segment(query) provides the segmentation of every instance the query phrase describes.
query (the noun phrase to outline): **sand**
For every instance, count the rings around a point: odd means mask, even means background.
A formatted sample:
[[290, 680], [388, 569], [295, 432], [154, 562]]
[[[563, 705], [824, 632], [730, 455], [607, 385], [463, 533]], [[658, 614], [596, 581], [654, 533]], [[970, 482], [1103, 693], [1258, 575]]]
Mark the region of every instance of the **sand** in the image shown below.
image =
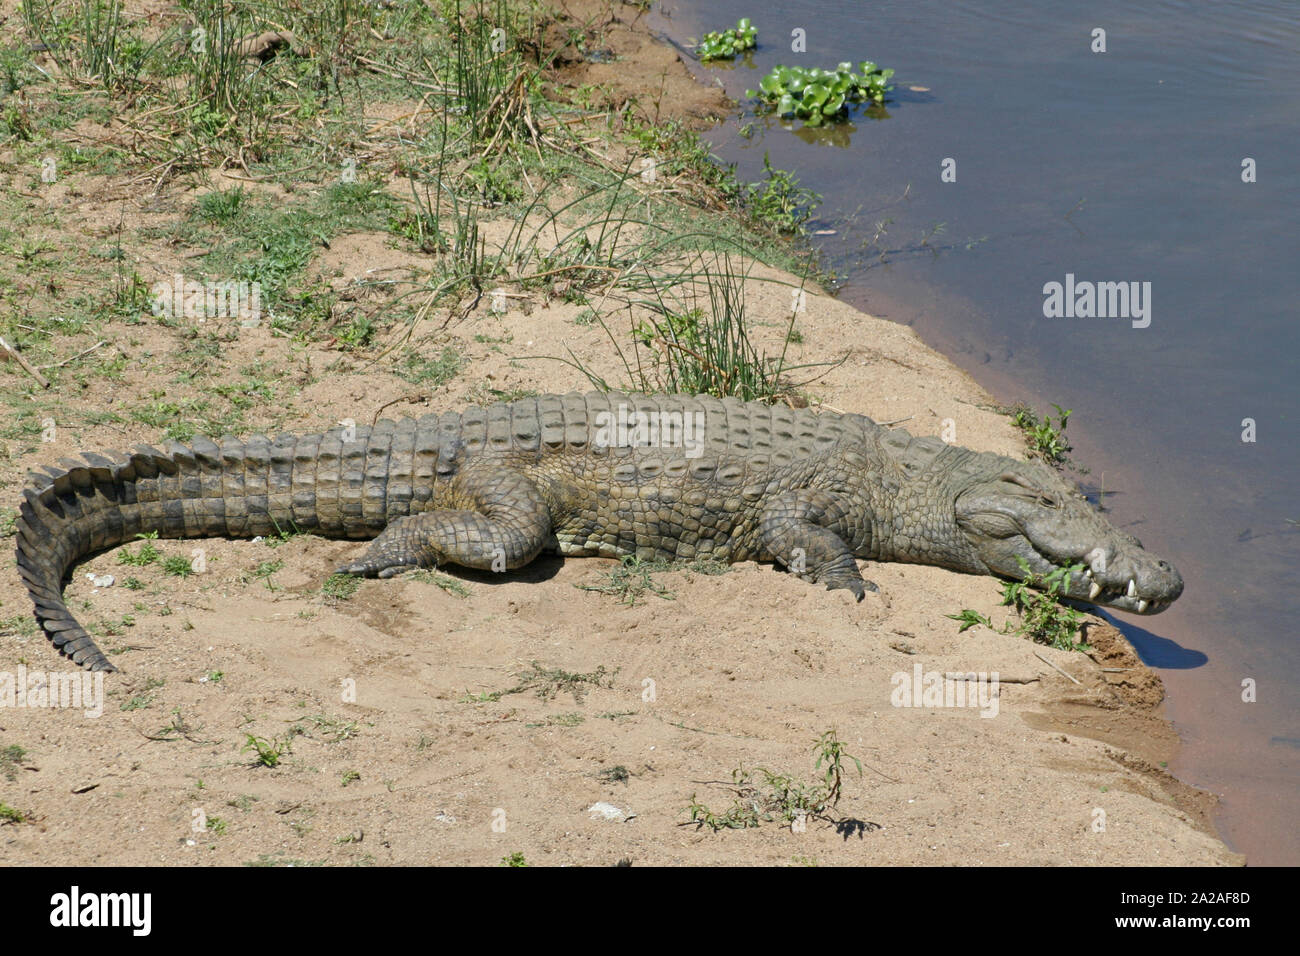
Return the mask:
[[[24, 751], [0, 767], [0, 800], [28, 819], [0, 827], [0, 862], [8, 864], [494, 864], [515, 853], [534, 865], [988, 865], [1239, 865], [1208, 824], [1214, 800], [1162, 771], [1178, 743], [1161, 710], [1161, 683], [1108, 623], [1089, 623], [1090, 654], [1053, 650], [980, 626], [961, 634], [947, 615], [969, 607], [1004, 623], [997, 580], [896, 563], [865, 568], [881, 589], [861, 603], [750, 562], [717, 576], [687, 571], [655, 576], [667, 595], [646, 594], [632, 607], [598, 591], [614, 562], [548, 557], [507, 576], [448, 569], [451, 589], [424, 575], [363, 582], [349, 600], [321, 593], [330, 571], [362, 546], [298, 535], [277, 546], [245, 541], [160, 542], [168, 556], [204, 548], [206, 572], [183, 578], [119, 564], [113, 551], [78, 565], [66, 593], [82, 620], [120, 622], [104, 640], [123, 670], [105, 678], [102, 716], [71, 709], [0, 707], [0, 745]], [[569, 365], [523, 357], [572, 353], [617, 382], [623, 371], [601, 328], [574, 323], [583, 306], [533, 296], [493, 315], [486, 297], [470, 315], [447, 322], [443, 340], [467, 361], [449, 384], [424, 389], [323, 344], [293, 347], [265, 327], [240, 329], [226, 345], [232, 368], [260, 360], [307, 384], [288, 408], [254, 413], [298, 431], [459, 406], [494, 390], [569, 391], [587, 384]], [[1021, 438], [971, 378], [908, 331], [820, 294], [809, 294], [793, 362], [845, 361], [805, 388], [822, 403], [935, 436], [950, 419], [959, 445], [1020, 455]], [[758, 767], [816, 782], [814, 741], [833, 729], [851, 756], [833, 819], [717, 831], [690, 822], [692, 799], [720, 813], [733, 803], [733, 770]], [[724, 107], [714, 91], [695, 85], [674, 53], [640, 31], [632, 5], [612, 5], [624, 22], [597, 22], [604, 44], [625, 58], [615, 66], [572, 62], [567, 80], [635, 88], [667, 76], [678, 116], [701, 121]], [[78, 451], [159, 439], [156, 430], [131, 422], [60, 428], [53, 443], [7, 442], [0, 477], [11, 504], [28, 469]], [[310, 267], [340, 288], [376, 270], [420, 265], [382, 234], [340, 237]], [[1000, 675], [995, 707], [899, 707], [896, 689], [931, 672]], [[152, 383], [137, 358], [169, 344], [170, 331], [143, 327], [121, 345], [128, 369], [111, 390], [70, 386], [64, 405], [79, 412], [147, 393]], [[747, 302], [763, 347], [778, 350], [790, 309], [789, 276], [758, 266], [750, 279]], [[29, 627], [0, 629], [0, 670], [70, 670]], [[117, 222], [121, 208], [102, 179], [48, 198], [85, 224]], [[549, 698], [517, 685], [534, 664], [601, 678]], [[30, 607], [11, 559], [0, 570], [0, 618], [27, 615]], [[276, 767], [255, 763], [248, 736], [288, 743]], [[604, 17], [609, 4], [567, 3], [570, 13]], [[0, 388], [19, 387], [23, 371], [0, 364]], [[152, 266], [161, 277], [177, 266], [163, 249]], [[95, 589], [86, 574], [113, 574], [115, 586]], [[441, 313], [417, 330], [417, 339], [445, 323]]]

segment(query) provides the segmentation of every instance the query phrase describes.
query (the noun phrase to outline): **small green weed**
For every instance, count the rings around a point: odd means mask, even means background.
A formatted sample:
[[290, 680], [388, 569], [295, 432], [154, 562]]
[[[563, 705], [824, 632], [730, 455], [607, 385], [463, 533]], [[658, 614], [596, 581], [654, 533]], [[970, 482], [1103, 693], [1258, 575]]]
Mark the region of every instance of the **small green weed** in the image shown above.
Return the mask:
[[21, 766], [27, 752], [19, 745], [9, 745], [0, 749], [0, 772], [7, 780], [13, 782], [16, 778], [16, 772]]
[[769, 154], [764, 154], [764, 180], [746, 186], [744, 194], [744, 208], [756, 222], [781, 234], [799, 234], [824, 199], [821, 195], [801, 185], [794, 173], [771, 166]]
[[549, 715], [543, 720], [539, 722], [530, 722], [525, 724], [526, 727], [532, 729], [544, 727], [560, 727], [567, 728], [577, 726], [585, 722], [585, 715], [577, 712], [554, 715]]
[[493, 703], [499, 701], [503, 695], [509, 691], [483, 692], [473, 693], [466, 691], [466, 693], [460, 700], [461, 703]]
[[606, 579], [603, 583], [594, 585], [577, 584], [573, 585], [583, 590], [617, 596], [620, 603], [632, 607], [647, 591], [665, 600], [674, 600], [674, 594], [651, 577], [652, 572], [667, 570], [667, 562], [644, 561], [632, 555], [625, 555], [617, 568], [606, 573]]
[[977, 625], [981, 625], [992, 628], [991, 621], [985, 616], [971, 609], [965, 609], [957, 614], [944, 615], [947, 617], [960, 622], [959, 633], [963, 632]]
[[197, 204], [197, 212], [200, 217], [211, 222], [227, 222], [236, 218], [244, 208], [244, 202], [247, 194], [242, 186], [230, 190], [209, 192], [199, 197]]
[[246, 740], [244, 747], [239, 751], [243, 753], [252, 750], [256, 752], [255, 764], [273, 768], [278, 766], [284, 755], [292, 752], [288, 741], [281, 742], [278, 738], [270, 740], [250, 734], [245, 734]]
[[621, 557], [620, 566], [605, 573], [605, 580], [602, 584], [590, 585], [574, 584], [580, 589], [616, 596], [622, 604], [632, 607], [644, 596], [647, 591], [665, 600], [673, 600], [675, 595], [651, 576], [658, 573], [692, 571], [711, 576], [727, 573], [728, 566], [719, 562], [697, 559], [693, 561], [644, 560], [631, 555]]
[[144, 709], [154, 702], [157, 694], [151, 693], [165, 685], [164, 678], [147, 678], [141, 693], [133, 696], [119, 706], [121, 711], [130, 711]]
[[1024, 433], [1029, 454], [1059, 468], [1070, 464], [1068, 454], [1072, 449], [1064, 434], [1072, 411], [1052, 403], [1058, 417], [1054, 422], [1049, 414], [1040, 421], [1034, 411], [1022, 403], [1013, 408], [1011, 416], [1012, 423]]
[[[1057, 568], [1045, 575], [1034, 573], [1023, 558], [1017, 558], [1025, 578], [1020, 581], [1004, 582], [1002, 606], [1011, 606], [1020, 619], [1014, 626], [1009, 620], [1001, 629], [1004, 634], [1014, 634], [1057, 649], [1079, 651], [1087, 649], [1087, 645], [1075, 642], [1086, 614], [1060, 603], [1060, 595], [1073, 573], [1083, 571], [1083, 565]], [[978, 624], [994, 629], [990, 620], [972, 609], [964, 609], [957, 614], [945, 615], [960, 623], [959, 634]]]
[[831, 813], [842, 797], [845, 762], [852, 761], [861, 777], [862, 767], [859, 759], [847, 753], [835, 730], [828, 730], [819, 737], [814, 746], [815, 769], [822, 771], [821, 779], [813, 783], [802, 782], [789, 775], [776, 773], [763, 768], [748, 771], [741, 767], [733, 771], [731, 788], [736, 796], [731, 807], [718, 814], [693, 796], [686, 810], [690, 815], [690, 823], [699, 828], [707, 826], [714, 831], [758, 827], [764, 822], [778, 821], [793, 828], [800, 827], [809, 819], [832, 820]]
[[551, 700], [563, 692], [570, 693], [576, 703], [582, 703], [590, 686], [609, 688], [613, 686], [613, 678], [618, 670], [611, 671], [601, 664], [595, 671], [588, 673], [568, 672], [558, 668], [548, 668], [533, 660], [528, 670], [518, 673], [519, 683], [508, 690], [497, 692], [497, 697], [533, 690], [542, 700]]
[[408, 352], [401, 362], [396, 365], [393, 370], [398, 376], [411, 383], [436, 388], [454, 379], [464, 361], [460, 353], [449, 347], [436, 357], [426, 357], [414, 351]]
[[134, 553], [128, 547], [119, 552], [117, 557], [118, 563], [134, 566], [146, 566], [156, 562], [161, 558], [161, 553], [153, 543], [158, 537], [157, 531], [144, 534], [137, 534], [136, 538], [144, 541]]
[[182, 556], [177, 555], [165, 557], [162, 561], [161, 567], [164, 572], [169, 575], [181, 577], [186, 577], [190, 576], [195, 572], [191, 560]]
[[521, 201], [524, 196], [523, 188], [516, 174], [502, 163], [492, 164], [484, 157], [465, 171], [466, 177], [478, 190], [485, 204], [495, 206]]
[[333, 574], [325, 582], [322, 587], [322, 593], [326, 598], [336, 601], [343, 601], [350, 600], [356, 593], [360, 584], [359, 579], [353, 575], [341, 574]]
[[597, 773], [597, 779], [607, 784], [620, 783], [628, 785], [631, 775], [630, 771], [623, 765], [617, 765], [612, 768], [608, 768]]
[[266, 561], [259, 563], [252, 573], [254, 577], [262, 579], [267, 589], [273, 592], [281, 590], [281, 587], [273, 582], [272, 576], [284, 567], [284, 561], [278, 559], [273, 561]]
[[1084, 650], [1087, 646], [1075, 642], [1085, 615], [1083, 612], [1059, 603], [1060, 590], [1066, 586], [1072, 573], [1083, 571], [1083, 565], [1057, 568], [1045, 575], [1032, 572], [1024, 559], [1017, 558], [1026, 579], [1004, 583], [1002, 604], [1013, 608], [1022, 619], [1015, 632], [1038, 643], [1065, 650]]
[[472, 592], [463, 582], [446, 574], [428, 569], [420, 569], [409, 573], [407, 576], [412, 580], [435, 585], [444, 591], [458, 597], [468, 597]]
[[[307, 723], [311, 724], [315, 731], [322, 734], [327, 743], [339, 743], [355, 737], [359, 732], [359, 725], [357, 721], [348, 718], [320, 713], [303, 718]], [[296, 728], [300, 734], [304, 732], [301, 728]]]

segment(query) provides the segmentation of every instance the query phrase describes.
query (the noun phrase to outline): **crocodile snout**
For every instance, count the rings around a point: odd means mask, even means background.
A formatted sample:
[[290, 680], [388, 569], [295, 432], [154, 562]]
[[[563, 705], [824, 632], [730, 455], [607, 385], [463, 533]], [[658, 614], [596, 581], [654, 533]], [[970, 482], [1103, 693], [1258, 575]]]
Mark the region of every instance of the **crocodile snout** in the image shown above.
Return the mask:
[[1182, 577], [1171, 564], [1146, 552], [1135, 542], [1132, 547], [1108, 546], [1094, 548], [1083, 556], [1084, 571], [1073, 576], [1069, 596], [1103, 605], [1142, 614], [1159, 613], [1180, 596], [1183, 589]]

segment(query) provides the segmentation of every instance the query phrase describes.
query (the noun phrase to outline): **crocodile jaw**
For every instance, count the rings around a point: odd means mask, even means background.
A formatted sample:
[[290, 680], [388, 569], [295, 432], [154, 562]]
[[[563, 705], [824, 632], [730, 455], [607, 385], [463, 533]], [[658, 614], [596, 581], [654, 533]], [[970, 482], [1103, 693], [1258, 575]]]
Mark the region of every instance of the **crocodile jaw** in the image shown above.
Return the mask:
[[[1157, 614], [1168, 608], [1183, 591], [1183, 582], [1176, 569], [1137, 546], [1122, 541], [1123, 547], [1097, 547], [1076, 559], [1049, 557], [1040, 552], [1026, 536], [1017, 536], [1002, 540], [1003, 547], [991, 555], [985, 548], [986, 564], [991, 572], [1003, 577], [1019, 580], [1025, 577], [1015, 557], [1020, 556], [1035, 574], [1045, 575], [1064, 567], [1074, 567], [1060, 593], [1060, 597], [1075, 601], [1143, 615]], [[1114, 556], [1108, 565], [1100, 556], [1108, 553]]]
[[1059, 596], [1071, 600], [1144, 615], [1160, 613], [1182, 594], [1183, 579], [1172, 565], [1144, 549], [1139, 540], [1114, 526], [1058, 475], [1042, 465], [1003, 460], [1004, 471], [974, 484], [955, 496], [956, 523], [990, 573], [1017, 580], [1024, 579], [1022, 560], [1034, 574], [1045, 575], [1060, 568], [1083, 567], [1071, 573]]

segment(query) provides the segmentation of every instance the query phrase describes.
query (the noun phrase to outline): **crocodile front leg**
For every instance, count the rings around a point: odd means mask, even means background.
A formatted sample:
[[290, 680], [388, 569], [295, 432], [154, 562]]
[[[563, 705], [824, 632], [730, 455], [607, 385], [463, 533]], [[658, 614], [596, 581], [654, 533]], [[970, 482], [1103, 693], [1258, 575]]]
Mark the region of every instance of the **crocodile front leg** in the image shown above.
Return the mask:
[[762, 546], [777, 561], [806, 581], [824, 583], [828, 590], [844, 588], [851, 591], [860, 602], [867, 591], [877, 591], [879, 587], [861, 576], [853, 552], [842, 536], [859, 537], [865, 532], [865, 524], [854, 519], [845, 496], [812, 489], [801, 489], [780, 493], [768, 503], [762, 514], [760, 529]]
[[483, 570], [505, 571], [526, 565], [540, 552], [551, 533], [551, 517], [544, 499], [530, 478], [503, 466], [485, 465], [466, 469], [453, 479], [444, 500], [460, 507], [435, 510], [398, 518], [388, 525], [359, 560], [338, 569], [337, 573], [386, 578], [413, 567], [434, 567], [445, 562]]

